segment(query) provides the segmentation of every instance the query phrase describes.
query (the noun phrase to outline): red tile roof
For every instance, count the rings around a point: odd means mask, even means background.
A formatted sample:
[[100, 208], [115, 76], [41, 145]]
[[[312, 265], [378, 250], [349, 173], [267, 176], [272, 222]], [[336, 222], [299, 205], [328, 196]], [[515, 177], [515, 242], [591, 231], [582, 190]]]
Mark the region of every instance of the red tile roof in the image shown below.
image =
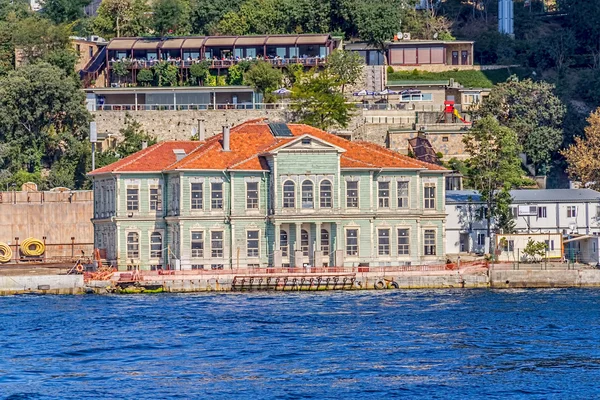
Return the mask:
[[139, 172], [160, 172], [166, 169], [177, 161], [175, 153], [173, 151], [179, 149], [183, 150], [188, 154], [204, 143], [196, 141], [170, 141], [168, 142], [162, 142], [158, 143], [104, 167], [98, 168], [88, 174], [93, 175], [97, 175], [107, 173]]
[[[267, 123], [263, 118], [246, 122], [230, 129], [230, 152], [223, 151], [222, 134], [211, 137], [204, 142], [162, 142], [108, 166], [95, 170], [90, 174], [97, 174], [111, 172], [130, 172], [134, 171], [145, 172], [171, 170], [269, 170], [264, 159], [264, 154], [278, 149], [296, 140], [301, 136], [308, 135], [343, 149], [341, 156], [341, 168], [377, 168], [446, 170], [440, 166], [419, 161], [372, 143], [359, 141], [350, 141], [310, 126], [299, 124], [287, 124], [294, 137], [274, 137]], [[188, 155], [181, 160], [176, 161], [173, 149], [184, 149]]]

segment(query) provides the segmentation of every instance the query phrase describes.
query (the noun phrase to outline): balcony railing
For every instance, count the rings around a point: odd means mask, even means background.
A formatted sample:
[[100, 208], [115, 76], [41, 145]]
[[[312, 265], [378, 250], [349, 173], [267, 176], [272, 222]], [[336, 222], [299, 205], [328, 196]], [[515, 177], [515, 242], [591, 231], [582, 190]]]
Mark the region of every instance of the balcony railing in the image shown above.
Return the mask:
[[184, 111], [207, 110], [274, 110], [289, 109], [289, 103], [243, 103], [233, 104], [212, 103], [208, 104], [137, 104], [111, 104], [97, 105], [95, 111]]
[[108, 66], [112, 68], [113, 64], [121, 62], [126, 62], [129, 69], [140, 69], [151, 68], [161, 62], [167, 62], [181, 68], [189, 68], [194, 64], [198, 64], [207, 61], [211, 64], [208, 65], [209, 68], [228, 68], [243, 61], [264, 61], [276, 66], [284, 66], [290, 64], [299, 64], [310, 67], [315, 66], [323, 66], [326, 62], [326, 58], [322, 57], [298, 57], [296, 58], [280, 58], [258, 59], [235, 59], [217, 60], [213, 59], [203, 60], [195, 59], [197, 60], [134, 60], [128, 59], [120, 61], [118, 60], [110, 60]]

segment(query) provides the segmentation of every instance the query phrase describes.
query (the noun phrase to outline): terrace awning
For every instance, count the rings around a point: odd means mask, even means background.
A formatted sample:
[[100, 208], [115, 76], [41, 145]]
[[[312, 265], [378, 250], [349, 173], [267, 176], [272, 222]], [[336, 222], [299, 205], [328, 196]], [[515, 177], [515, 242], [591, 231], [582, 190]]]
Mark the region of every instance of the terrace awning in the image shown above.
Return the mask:
[[210, 37], [205, 41], [204, 46], [210, 47], [219, 46], [233, 46], [237, 38], [235, 37]]
[[169, 39], [163, 42], [161, 49], [168, 49], [166, 50], [175, 49], [180, 49], [183, 45], [186, 40], [182, 38], [180, 39]]
[[299, 45], [320, 44], [326, 44], [329, 39], [329, 35], [300, 35], [297, 40], [296, 44]]
[[161, 41], [157, 40], [152, 41], [150, 40], [139, 40], [134, 43], [133, 48], [135, 50], [156, 50], [161, 43]]
[[267, 38], [267, 36], [242, 36], [237, 38], [238, 39], [234, 42], [236, 47], [243, 46], [262, 46], [264, 45]]
[[266, 42], [267, 45], [285, 45], [290, 46], [295, 45], [296, 42], [298, 38], [295, 36], [286, 35], [284, 36], [269, 36]]
[[128, 50], [132, 49], [135, 43], [138, 39], [112, 39], [107, 46], [108, 51], [109, 50]]
[[205, 37], [199, 37], [195, 38], [191, 38], [185, 39], [183, 46], [184, 49], [200, 49], [203, 45], [203, 44], [206, 39]]

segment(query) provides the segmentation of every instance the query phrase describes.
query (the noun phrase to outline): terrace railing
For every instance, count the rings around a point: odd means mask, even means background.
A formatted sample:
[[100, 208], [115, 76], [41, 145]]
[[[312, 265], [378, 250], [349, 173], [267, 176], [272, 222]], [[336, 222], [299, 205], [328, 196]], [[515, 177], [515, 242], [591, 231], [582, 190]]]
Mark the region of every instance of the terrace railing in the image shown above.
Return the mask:
[[[246, 59], [232, 60], [228, 59], [224, 60], [216, 60], [210, 59], [206, 60], [135, 60], [127, 59], [128, 68], [133, 69], [140, 69], [151, 68], [163, 61], [167, 62], [178, 67], [184, 68], [188, 68], [195, 64], [201, 63], [205, 61], [209, 62], [208, 68], [228, 68], [242, 61], [256, 61], [256, 59]], [[276, 66], [280, 66], [282, 67], [289, 64], [301, 64], [308, 67], [321, 66], [326, 63], [326, 58], [322, 57], [296, 57], [298, 58], [260, 59]], [[115, 60], [110, 60], [109, 63], [110, 68], [114, 64], [123, 61]]]

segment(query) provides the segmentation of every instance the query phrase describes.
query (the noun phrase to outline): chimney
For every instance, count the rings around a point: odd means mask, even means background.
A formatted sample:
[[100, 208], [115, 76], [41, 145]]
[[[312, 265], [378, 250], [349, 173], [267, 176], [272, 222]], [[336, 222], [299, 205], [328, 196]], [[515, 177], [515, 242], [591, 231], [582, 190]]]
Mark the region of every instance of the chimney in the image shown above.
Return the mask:
[[205, 120], [206, 119], [202, 118], [198, 120], [198, 140], [200, 141], [204, 141], [205, 139]]
[[148, 143], [147, 141], [143, 141], [141, 146], [142, 150], [146, 149], [148, 147]]
[[224, 125], [223, 128], [223, 137], [222, 141], [223, 151], [228, 152], [230, 151], [230, 128], [228, 125]]
[[185, 150], [181, 149], [173, 149], [173, 151], [176, 157], [176, 160], [179, 161], [183, 159], [186, 155]]

